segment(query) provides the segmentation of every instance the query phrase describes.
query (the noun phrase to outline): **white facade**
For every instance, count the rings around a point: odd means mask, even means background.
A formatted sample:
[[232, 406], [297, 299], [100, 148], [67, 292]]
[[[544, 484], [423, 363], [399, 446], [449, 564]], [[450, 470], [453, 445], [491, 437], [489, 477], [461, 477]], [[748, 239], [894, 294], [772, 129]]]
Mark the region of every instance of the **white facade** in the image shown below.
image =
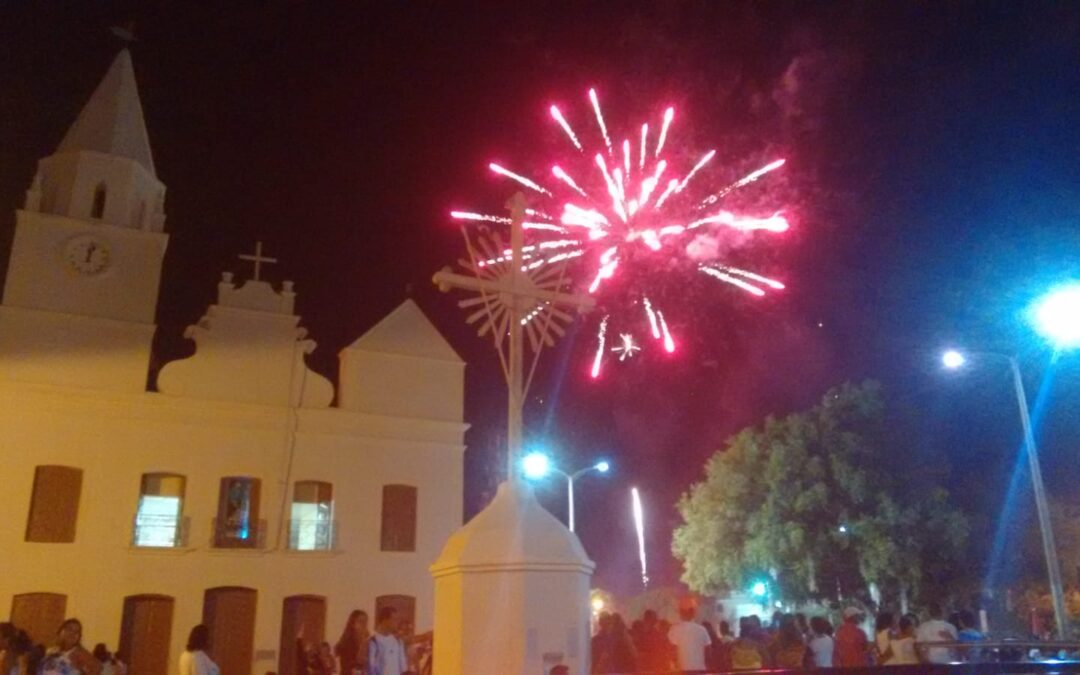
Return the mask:
[[[0, 315], [0, 449], [5, 479], [0, 498], [0, 604], [32, 623], [57, 612], [83, 620], [84, 642], [128, 645], [134, 674], [173, 672], [190, 627], [216, 615], [247, 622], [225, 599], [208, 609], [213, 589], [253, 589], [251, 624], [225, 626], [232, 641], [244, 643], [222, 675], [290, 671], [283, 657], [300, 630], [306, 639], [336, 640], [351, 609], [374, 613], [378, 597], [391, 604], [414, 598], [416, 631], [432, 628], [434, 584], [427, 570], [449, 536], [463, 523], [463, 363], [411, 300], [342, 352], [338, 398], [329, 380], [307, 368], [303, 357], [315, 348], [293, 313], [293, 284], [222, 278], [216, 304], [185, 334], [197, 344], [194, 356], [167, 364], [159, 373], [157, 391], [146, 391], [159, 281], [168, 236], [162, 232], [164, 187], [156, 178], [129, 54], [122, 51], [56, 153], [42, 162], [18, 218]], [[135, 523], [146, 474], [183, 476], [181, 534], [174, 547], [135, 546]], [[332, 488], [333, 543], [322, 541], [316, 550], [291, 550], [290, 531], [296, 482], [317, 481]], [[242, 545], [222, 545], [222, 514], [234, 505], [222, 486], [224, 477], [258, 480], [254, 498], [247, 496]], [[404, 486], [416, 510], [389, 518], [394, 527], [413, 522], [412, 532], [387, 540], [384, 487]], [[81, 470], [81, 487], [51, 495], [39, 466]], [[298, 624], [285, 598], [307, 602]]]

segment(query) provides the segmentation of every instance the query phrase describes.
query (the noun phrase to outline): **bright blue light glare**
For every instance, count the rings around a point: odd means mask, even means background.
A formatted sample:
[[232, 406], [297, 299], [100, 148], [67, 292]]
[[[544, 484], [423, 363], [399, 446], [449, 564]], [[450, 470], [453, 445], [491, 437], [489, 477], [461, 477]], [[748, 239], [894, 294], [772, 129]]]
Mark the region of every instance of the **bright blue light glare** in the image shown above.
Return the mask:
[[1062, 349], [1080, 347], [1080, 282], [1073, 282], [1052, 290], [1037, 302], [1033, 311], [1034, 324], [1038, 332], [1053, 343], [1055, 347]]
[[522, 461], [522, 468], [525, 476], [530, 479], [542, 479], [548, 474], [551, 468], [549, 458], [544, 454], [540, 452], [532, 452], [525, 456]]
[[845, 534], [849, 531], [846, 525], [840, 525], [838, 529], [841, 534]]
[[753, 584], [751, 591], [754, 595], [760, 597], [765, 597], [767, 590], [767, 585], [763, 582], [760, 581]]
[[944, 352], [942, 356], [942, 362], [945, 367], [951, 369], [956, 369], [964, 365], [966, 360], [962, 353], [954, 349], [951, 349]]
[[593, 467], [598, 471], [602, 473], [606, 473], [610, 470], [610, 466], [609, 462], [605, 461], [600, 461]]

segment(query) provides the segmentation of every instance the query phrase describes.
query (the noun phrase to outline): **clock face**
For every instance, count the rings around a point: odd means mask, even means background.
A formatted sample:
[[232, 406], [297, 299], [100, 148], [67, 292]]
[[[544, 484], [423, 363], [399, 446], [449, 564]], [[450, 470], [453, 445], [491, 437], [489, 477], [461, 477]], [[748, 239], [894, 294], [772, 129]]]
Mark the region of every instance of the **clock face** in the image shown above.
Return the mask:
[[93, 235], [86, 234], [73, 237], [64, 244], [62, 255], [64, 261], [72, 271], [85, 275], [96, 275], [102, 273], [108, 268], [110, 260], [110, 250], [108, 244], [103, 238]]

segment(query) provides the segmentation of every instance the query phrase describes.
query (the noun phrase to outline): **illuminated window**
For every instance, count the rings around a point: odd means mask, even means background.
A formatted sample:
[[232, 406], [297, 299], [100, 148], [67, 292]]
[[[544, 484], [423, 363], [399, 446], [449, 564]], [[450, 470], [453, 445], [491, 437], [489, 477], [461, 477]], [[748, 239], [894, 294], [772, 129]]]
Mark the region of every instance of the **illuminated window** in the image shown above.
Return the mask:
[[83, 473], [81, 469], [63, 466], [38, 466], [35, 470], [32, 496], [25, 537], [28, 542], [69, 543], [75, 540], [76, 527]]
[[331, 550], [333, 543], [333, 513], [332, 484], [318, 481], [297, 481], [294, 487], [294, 495], [291, 509], [290, 532], [290, 548], [296, 550]]
[[95, 189], [90, 217], [95, 219], [99, 219], [103, 218], [106, 201], [106, 186], [102, 183]]
[[134, 545], [144, 547], [174, 547], [182, 545], [182, 521], [185, 478], [179, 475], [159, 473], [143, 474], [141, 485], [140, 496], [135, 522]]
[[257, 478], [243, 477], [226, 477], [221, 480], [218, 511], [214, 531], [214, 546], [226, 548], [256, 548], [259, 544], [259, 506], [260, 482]]
[[417, 487], [402, 485], [384, 485], [383, 490], [381, 528], [381, 550], [406, 552], [415, 551], [416, 543], [417, 509]]

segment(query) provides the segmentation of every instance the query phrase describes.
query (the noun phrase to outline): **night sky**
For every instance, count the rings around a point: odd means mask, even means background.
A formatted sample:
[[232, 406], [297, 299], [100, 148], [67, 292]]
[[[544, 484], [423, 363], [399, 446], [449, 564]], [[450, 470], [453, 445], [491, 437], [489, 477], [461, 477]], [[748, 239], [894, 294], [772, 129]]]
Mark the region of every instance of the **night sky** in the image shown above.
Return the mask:
[[[949, 376], [937, 367], [938, 348], [948, 344], [1016, 352], [1022, 357], [1033, 399], [1052, 358], [1025, 322], [1024, 309], [1044, 288], [1080, 274], [1080, 11], [1075, 3], [613, 3], [610, 7], [536, 1], [520, 8], [442, 3], [259, 3], [259, 10], [232, 3], [99, 3], [65, 12], [61, 3], [5, 3], [0, 11], [0, 249], [6, 262], [14, 220], [38, 158], [52, 153], [120, 47], [108, 27], [135, 20], [134, 62], [158, 174], [166, 185], [169, 246], [163, 275], [155, 359], [160, 363], [192, 352], [180, 334], [212, 303], [221, 271], [249, 272], [235, 257], [259, 240], [282, 261], [267, 276], [296, 281], [298, 312], [319, 345], [311, 364], [333, 377], [337, 353], [411, 293], [468, 362], [466, 511], [473, 514], [489, 498], [502, 468], [505, 393], [491, 345], [472, 334], [454, 300], [431, 287], [430, 274], [463, 255], [463, 243], [447, 212], [462, 205], [497, 210], [514, 188], [483, 169], [493, 159], [541, 165], [561, 146], [544, 111], [554, 101], [583, 113], [587, 88], [599, 88], [610, 120], [629, 125], [675, 104], [688, 157], [718, 144], [729, 171], [740, 172], [764, 157], [787, 156], [784, 175], [747, 198], [787, 209], [793, 231], [743, 253], [790, 287], [780, 297], [758, 300], [719, 285], [689, 284], [668, 315], [684, 341], [674, 358], [648, 354], [594, 384], [586, 376], [595, 316], [544, 357], [527, 412], [530, 442], [547, 446], [569, 470], [607, 456], [617, 467], [611, 476], [584, 478], [578, 490], [578, 533], [599, 566], [596, 584], [632, 592], [638, 563], [629, 512], [629, 485], [639, 485], [646, 501], [652, 578], [669, 583], [679, 575], [669, 552], [675, 498], [701, 474], [702, 461], [740, 427], [813, 404], [827, 388], [848, 379], [876, 378], [884, 383], [895, 419], [897, 449], [935, 464], [985, 541], [996, 519], [1021, 436], [1005, 370], [992, 366]], [[1050, 489], [1079, 498], [1080, 355], [1065, 355], [1056, 363], [1040, 440]], [[564, 492], [555, 482], [540, 494], [555, 515], [564, 516]]]

